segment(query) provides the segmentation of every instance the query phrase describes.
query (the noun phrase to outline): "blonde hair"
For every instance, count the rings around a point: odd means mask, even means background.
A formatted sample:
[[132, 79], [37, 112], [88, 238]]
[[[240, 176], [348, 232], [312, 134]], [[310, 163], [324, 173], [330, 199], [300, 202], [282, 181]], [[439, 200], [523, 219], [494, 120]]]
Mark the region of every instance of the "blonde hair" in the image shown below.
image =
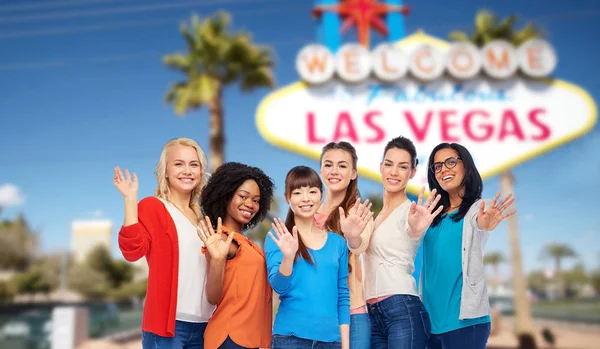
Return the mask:
[[207, 160], [204, 152], [197, 142], [192, 139], [186, 138], [179, 138], [168, 141], [165, 145], [162, 150], [159, 161], [157, 164], [155, 174], [157, 179], [158, 185], [154, 192], [156, 197], [158, 197], [171, 202], [171, 196], [169, 184], [166, 177], [167, 157], [168, 151], [172, 146], [179, 145], [191, 147], [196, 150], [200, 164], [202, 174], [198, 184], [192, 191], [190, 199], [189, 205], [200, 221], [201, 215], [201, 211], [199, 203], [199, 200], [201, 193], [207, 182], [206, 174]]

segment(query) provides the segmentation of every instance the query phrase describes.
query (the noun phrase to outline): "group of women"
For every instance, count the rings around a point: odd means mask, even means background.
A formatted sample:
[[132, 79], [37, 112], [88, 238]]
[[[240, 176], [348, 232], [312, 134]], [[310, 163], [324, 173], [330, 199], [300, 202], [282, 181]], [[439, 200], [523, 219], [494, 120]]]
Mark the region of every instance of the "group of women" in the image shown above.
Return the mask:
[[[138, 182], [136, 174], [115, 167], [114, 184], [124, 198], [125, 216], [119, 235], [119, 246], [126, 260], [133, 261], [145, 257], [149, 266], [148, 284], [142, 326], [142, 348], [294, 348], [374, 348], [485, 348], [490, 329], [489, 305], [483, 267], [483, 253], [490, 232], [505, 218], [515, 212], [508, 210], [513, 200], [510, 195], [500, 201], [500, 192], [491, 202], [482, 200], [482, 181], [470, 153], [460, 144], [441, 143], [431, 152], [427, 166], [430, 193], [426, 199], [424, 186], [416, 202], [409, 200], [406, 193], [407, 182], [414, 177], [418, 163], [415, 146], [408, 138], [398, 137], [389, 141], [384, 150], [380, 168], [383, 191], [383, 209], [374, 217], [370, 202], [359, 197], [357, 168], [358, 158], [353, 146], [347, 142], [329, 143], [322, 149], [319, 173], [306, 166], [292, 167], [285, 179], [285, 199], [289, 207], [286, 220], [275, 218], [262, 248], [243, 234], [267, 218], [274, 193], [274, 182], [261, 169], [236, 162], [225, 163], [208, 176], [205, 154], [196, 141], [185, 138], [171, 140], [164, 146], [156, 170], [158, 186], [154, 196], [138, 201]], [[419, 288], [413, 276], [415, 256], [423, 243], [423, 264]], [[280, 302], [273, 322], [272, 289], [278, 294]]]

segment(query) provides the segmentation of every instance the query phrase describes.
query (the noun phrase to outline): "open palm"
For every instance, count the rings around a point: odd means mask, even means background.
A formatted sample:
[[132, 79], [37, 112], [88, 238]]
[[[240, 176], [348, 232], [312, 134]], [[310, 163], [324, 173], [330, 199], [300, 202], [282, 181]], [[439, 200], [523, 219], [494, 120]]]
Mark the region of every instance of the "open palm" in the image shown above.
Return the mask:
[[127, 168], [125, 170], [125, 176], [118, 165], [114, 170], [113, 182], [118, 191], [125, 197], [137, 197], [139, 185], [137, 176], [135, 172], [131, 175]]
[[216, 233], [213, 228], [209, 217], [207, 215], [204, 221], [200, 220], [200, 226], [197, 231], [198, 235], [205, 246], [210, 258], [218, 260], [222, 260], [226, 259], [235, 233], [234, 232], [230, 232], [226, 240], [223, 240], [222, 223], [220, 216], [218, 219]]
[[269, 237], [273, 240], [280, 250], [284, 256], [284, 258], [295, 258], [296, 253], [299, 247], [298, 232], [296, 226], [294, 226], [291, 234], [281, 219], [275, 218], [272, 224], [273, 231], [275, 235], [269, 230]]
[[433, 190], [423, 205], [421, 205], [423, 198], [425, 187], [423, 186], [418, 197], [417, 204], [413, 201], [409, 210], [408, 217], [408, 224], [412, 233], [421, 236], [431, 224], [433, 220], [443, 209], [443, 204], [433, 212], [441, 197], [440, 194], [436, 195], [436, 189]]
[[486, 210], [485, 207], [485, 203], [482, 199], [477, 216], [477, 223], [480, 229], [487, 231], [491, 231], [495, 229], [503, 219], [508, 217], [516, 213], [516, 210], [512, 210], [506, 213], [502, 213], [516, 200], [512, 197], [511, 193], [498, 203], [497, 201], [502, 193], [498, 192], [491, 204]]
[[363, 232], [367, 223], [373, 216], [373, 212], [370, 210], [372, 205], [368, 199], [362, 204], [360, 202], [360, 198], [357, 198], [356, 202], [349, 212], [348, 216], [346, 217], [344, 210], [341, 206], [339, 207], [340, 217], [340, 227], [345, 237], [350, 238], [356, 238]]

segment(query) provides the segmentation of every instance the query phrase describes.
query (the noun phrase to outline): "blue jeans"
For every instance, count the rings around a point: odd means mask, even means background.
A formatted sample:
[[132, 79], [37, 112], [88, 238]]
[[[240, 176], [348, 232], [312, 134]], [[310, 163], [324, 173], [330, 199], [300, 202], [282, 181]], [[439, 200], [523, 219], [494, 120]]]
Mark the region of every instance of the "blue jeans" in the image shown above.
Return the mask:
[[351, 315], [350, 330], [350, 349], [370, 349], [371, 327], [368, 314], [355, 314]]
[[290, 335], [273, 335], [270, 349], [341, 349], [341, 342], [323, 342], [312, 340], [300, 338]]
[[394, 295], [374, 304], [367, 304], [371, 325], [371, 349], [425, 349], [430, 336], [431, 326], [429, 316], [424, 306], [419, 297], [410, 295]]
[[464, 348], [477, 349], [485, 349], [490, 334], [491, 328], [490, 323], [484, 323], [463, 328], [439, 334], [432, 334], [426, 349], [460, 349]]
[[204, 334], [207, 324], [208, 323], [194, 323], [181, 321], [177, 320], [175, 324], [175, 332], [173, 337], [163, 337], [150, 332], [142, 331], [142, 349], [204, 349]]

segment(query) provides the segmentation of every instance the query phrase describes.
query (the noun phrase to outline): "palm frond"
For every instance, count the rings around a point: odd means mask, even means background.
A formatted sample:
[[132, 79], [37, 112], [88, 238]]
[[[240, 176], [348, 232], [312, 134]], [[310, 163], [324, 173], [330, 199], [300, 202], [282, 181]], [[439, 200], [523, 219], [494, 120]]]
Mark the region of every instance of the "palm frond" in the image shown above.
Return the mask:
[[470, 38], [469, 38], [468, 34], [462, 31], [454, 31], [450, 33], [449, 32], [448, 37], [449, 39], [456, 42], [470, 42]]

